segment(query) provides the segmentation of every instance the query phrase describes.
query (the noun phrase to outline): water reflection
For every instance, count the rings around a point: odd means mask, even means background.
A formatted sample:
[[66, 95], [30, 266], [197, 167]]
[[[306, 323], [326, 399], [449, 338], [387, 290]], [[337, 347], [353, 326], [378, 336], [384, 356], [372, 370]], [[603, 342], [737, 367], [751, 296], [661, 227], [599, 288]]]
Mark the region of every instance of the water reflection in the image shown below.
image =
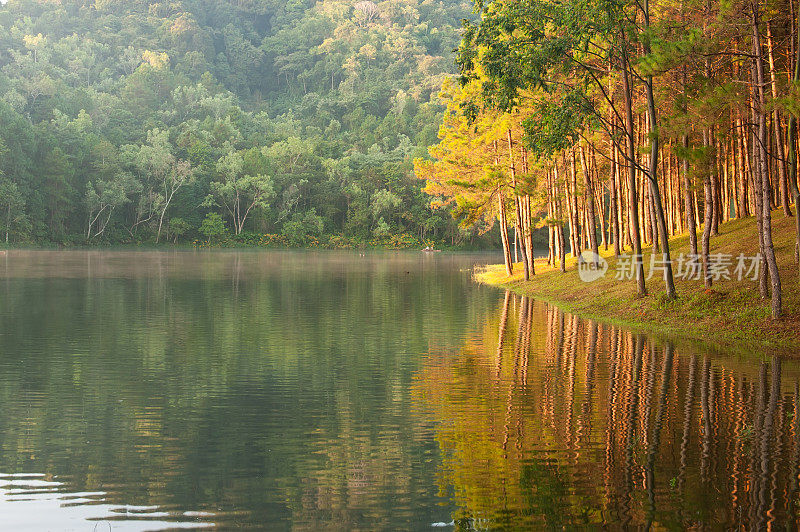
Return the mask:
[[43, 474], [0, 474], [0, 512], [3, 530], [25, 531], [87, 529], [87, 521], [94, 524], [94, 530], [137, 530], [210, 528], [214, 523], [202, 521], [215, 515], [206, 512], [168, 511], [155, 506], [116, 505], [107, 501], [108, 494], [104, 492], [69, 492], [65, 484]]
[[456, 254], [246, 253], [10, 252], [0, 258], [0, 496], [0, 529], [62, 529], [74, 522], [77, 529], [150, 529], [211, 525], [224, 529], [359, 530], [576, 527], [694, 527], [795, 528], [798, 494], [798, 367], [784, 360], [744, 361], [679, 344], [672, 345], [562, 313], [546, 305], [472, 283], [470, 267], [496, 258]]
[[[422, 356], [435, 346], [453, 349], [494, 309], [499, 293], [471, 282], [472, 265], [497, 260], [487, 255], [391, 253], [215, 252], [9, 252], [0, 262], [0, 422], [0, 472], [45, 474], [57, 485], [47, 508], [33, 509], [34, 501], [7, 501], [16, 515], [48, 515], [54, 524], [67, 517], [59, 497], [76, 493], [102, 493], [103, 505], [144, 508], [174, 516], [169, 522], [184, 522], [187, 514], [223, 528], [387, 530], [428, 528], [433, 523], [450, 521], [449, 499], [437, 497], [434, 480], [438, 455], [430, 422], [412, 414], [410, 386]], [[111, 511], [94, 507], [101, 501], [93, 500], [69, 507], [71, 513], [106, 519]], [[140, 529], [157, 530], [161, 525], [139, 522]]]
[[800, 455], [798, 409], [800, 390], [797, 366], [783, 363], [776, 357], [762, 363], [748, 363], [651, 339], [614, 327], [580, 319], [524, 297], [506, 294], [494, 319], [458, 353], [431, 353], [416, 380], [413, 391], [420, 409], [436, 421], [436, 438], [443, 456], [437, 482], [441, 493], [452, 496], [458, 509], [453, 518], [458, 529], [502, 529], [604, 525], [631, 527], [683, 528], [688, 527], [796, 528]]

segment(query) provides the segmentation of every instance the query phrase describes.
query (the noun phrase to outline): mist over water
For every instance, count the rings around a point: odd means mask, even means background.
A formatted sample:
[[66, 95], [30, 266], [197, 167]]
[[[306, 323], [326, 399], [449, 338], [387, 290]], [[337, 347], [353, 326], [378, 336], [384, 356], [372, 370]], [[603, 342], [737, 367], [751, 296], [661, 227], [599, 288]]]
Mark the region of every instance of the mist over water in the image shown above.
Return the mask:
[[471, 267], [499, 260], [493, 255], [398, 253], [220, 252], [9, 252], [0, 258], [0, 487], [0, 512], [18, 529], [107, 527], [117, 530], [149, 530], [182, 527], [248, 527], [278, 529], [463, 529], [593, 525], [681, 527], [719, 524], [761, 529], [770, 523], [793, 528], [798, 490], [798, 367], [775, 359], [746, 361], [686, 344], [673, 344], [571, 316], [546, 305], [473, 283]]

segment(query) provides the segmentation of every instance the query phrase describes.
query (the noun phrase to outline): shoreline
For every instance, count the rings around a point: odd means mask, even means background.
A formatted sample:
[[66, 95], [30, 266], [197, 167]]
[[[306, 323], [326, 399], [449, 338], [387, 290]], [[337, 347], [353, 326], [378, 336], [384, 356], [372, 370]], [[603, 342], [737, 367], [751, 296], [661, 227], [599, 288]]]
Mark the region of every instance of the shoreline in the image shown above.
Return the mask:
[[[421, 247], [415, 246], [372, 245], [354, 246], [302, 245], [254, 245], [243, 243], [226, 243], [220, 244], [198, 243], [173, 243], [85, 244], [66, 245], [34, 243], [28, 243], [5, 246], [0, 244], [0, 253], [8, 251], [161, 251], [210, 251], [237, 250], [272, 251], [351, 251], [355, 252], [378, 251], [427, 251]], [[500, 254], [496, 249], [492, 249], [465, 247], [442, 246], [428, 252], [443, 252], [490, 253]]]
[[[574, 258], [568, 257], [565, 274], [547, 264], [547, 258], [536, 260], [536, 275], [529, 282], [522, 279], [521, 264], [515, 265], [515, 274], [508, 278], [502, 264], [489, 266], [475, 271], [474, 278], [479, 283], [509, 290], [517, 294], [539, 300], [581, 317], [629, 328], [672, 340], [699, 343], [708, 348], [752, 357], [778, 354], [790, 358], [800, 358], [800, 294], [797, 265], [794, 261], [794, 220], [774, 211], [775, 245], [783, 287], [784, 315], [780, 320], [772, 320], [769, 314], [769, 302], [761, 300], [756, 282], [748, 280], [721, 280], [708, 290], [701, 281], [675, 278], [678, 297], [675, 301], [666, 300], [663, 279], [656, 275], [646, 282], [649, 296], [637, 297], [634, 280], [616, 281], [614, 272], [618, 262], [611, 248], [600, 253], [610, 264], [605, 276], [593, 282], [584, 282], [579, 278]], [[756, 252], [755, 219], [747, 218], [720, 224], [720, 234], [711, 239], [711, 253], [721, 253], [734, 256]], [[688, 252], [688, 235], [681, 235], [669, 240], [673, 257]], [[650, 248], [643, 250], [646, 274], [650, 263]]]

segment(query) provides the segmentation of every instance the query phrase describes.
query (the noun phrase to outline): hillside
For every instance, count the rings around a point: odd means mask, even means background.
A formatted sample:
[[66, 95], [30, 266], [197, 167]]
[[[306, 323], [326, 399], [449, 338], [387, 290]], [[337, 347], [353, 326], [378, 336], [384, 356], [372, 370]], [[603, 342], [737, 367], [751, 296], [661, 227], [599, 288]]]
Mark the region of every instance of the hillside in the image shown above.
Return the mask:
[[330, 235], [349, 241], [445, 240], [452, 244], [481, 243], [477, 235], [459, 230], [447, 213], [432, 211], [412, 171], [412, 160], [436, 140], [440, 109], [435, 97], [444, 78], [455, 71], [452, 50], [458, 46], [460, 21], [471, 13], [467, 1], [389, 0], [376, 2], [247, 0], [243, 1], [189, 0], [158, 2], [109, 0], [11, 0], [0, 8], [0, 224], [10, 243], [114, 243], [221, 238], [223, 232], [250, 242], [262, 233], [278, 234], [281, 241], [298, 245]]

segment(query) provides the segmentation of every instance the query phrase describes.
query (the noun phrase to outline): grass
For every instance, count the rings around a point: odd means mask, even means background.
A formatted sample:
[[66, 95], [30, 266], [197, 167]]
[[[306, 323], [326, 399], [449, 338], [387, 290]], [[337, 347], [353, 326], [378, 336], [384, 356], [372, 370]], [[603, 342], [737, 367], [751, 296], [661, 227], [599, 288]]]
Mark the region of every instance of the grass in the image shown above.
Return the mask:
[[[502, 265], [493, 265], [475, 273], [476, 281], [500, 287], [553, 304], [566, 311], [585, 317], [626, 326], [666, 337], [688, 339], [721, 349], [743, 353], [773, 354], [800, 357], [800, 277], [794, 257], [795, 232], [793, 219], [776, 210], [773, 214], [773, 231], [776, 254], [781, 275], [784, 317], [777, 320], [771, 319], [769, 301], [760, 299], [757, 281], [731, 279], [715, 281], [712, 289], [706, 289], [702, 282], [675, 278], [678, 298], [670, 301], [666, 297], [663, 278], [657, 274], [647, 281], [648, 297], [637, 297], [635, 280], [615, 280], [617, 261], [611, 248], [600, 253], [610, 263], [605, 277], [590, 283], [583, 282], [578, 275], [575, 259], [567, 258], [567, 273], [547, 265], [545, 258], [536, 260], [536, 276], [530, 281], [523, 281], [521, 264], [515, 265], [515, 274], [508, 278]], [[759, 252], [755, 219], [751, 217], [721, 224], [719, 235], [711, 238], [711, 253], [752, 256]], [[688, 254], [688, 233], [670, 239], [671, 252], [674, 259], [682, 253]], [[649, 271], [650, 249], [644, 249], [645, 275]]]

